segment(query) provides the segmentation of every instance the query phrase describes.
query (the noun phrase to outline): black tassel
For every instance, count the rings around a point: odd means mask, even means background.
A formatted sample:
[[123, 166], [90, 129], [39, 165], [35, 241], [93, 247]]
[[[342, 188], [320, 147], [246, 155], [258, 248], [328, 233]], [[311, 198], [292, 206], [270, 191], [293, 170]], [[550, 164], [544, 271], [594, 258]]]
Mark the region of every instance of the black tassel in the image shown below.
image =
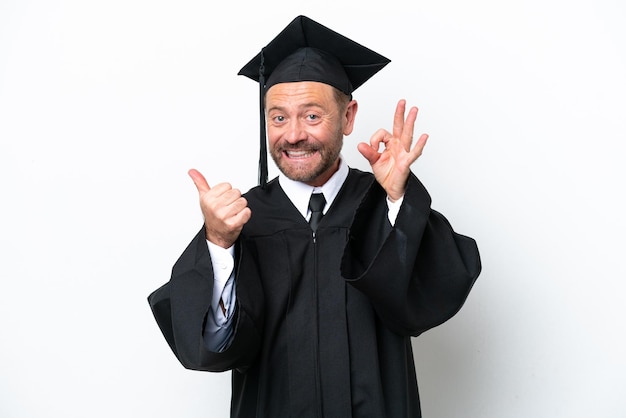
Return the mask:
[[262, 49], [260, 54], [259, 79], [260, 92], [259, 96], [260, 102], [260, 147], [259, 162], [258, 181], [260, 186], [264, 188], [267, 182], [268, 174], [267, 155], [266, 132], [266, 125], [264, 111], [264, 97], [265, 83], [264, 70], [265, 72], [264, 63], [264, 49]]

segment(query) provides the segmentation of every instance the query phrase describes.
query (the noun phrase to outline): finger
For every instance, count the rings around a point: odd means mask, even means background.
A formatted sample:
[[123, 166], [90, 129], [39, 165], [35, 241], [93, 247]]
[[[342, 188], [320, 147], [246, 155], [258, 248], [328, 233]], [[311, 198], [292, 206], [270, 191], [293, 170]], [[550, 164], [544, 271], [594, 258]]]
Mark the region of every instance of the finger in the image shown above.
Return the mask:
[[368, 162], [372, 165], [377, 162], [381, 154], [377, 150], [377, 148], [374, 148], [370, 145], [366, 143], [362, 142], [357, 145], [358, 150]]
[[[218, 194], [214, 195], [220, 200], [223, 205], [233, 205], [237, 204], [241, 208], [246, 206], [247, 202], [245, 198], [241, 194], [240, 190], [231, 188], [223, 192], [223, 193], [218, 190]], [[211, 190], [216, 191], [217, 185]], [[228, 183], [227, 186], [231, 186]]]
[[205, 178], [200, 172], [195, 169], [191, 169], [188, 171], [188, 175], [190, 176], [194, 183], [197, 189], [200, 194], [207, 192], [211, 189], [209, 185]]
[[227, 204], [223, 202], [219, 206], [216, 211], [216, 214], [221, 218], [225, 220], [231, 220], [228, 222], [232, 223], [233, 218], [237, 218], [241, 212], [248, 209], [246, 198], [241, 197]]
[[414, 147], [410, 152], [410, 159], [411, 163], [417, 160], [421, 155], [429, 137], [429, 135], [424, 133], [420, 137]]
[[[233, 189], [230, 183], [220, 183], [215, 185], [208, 192], [200, 194], [201, 201], [201, 205], [205, 207], [221, 219], [225, 219], [232, 216], [244, 207], [245, 207], [247, 203], [238, 189]], [[243, 203], [238, 205], [232, 205], [242, 198]]]
[[233, 223], [238, 226], [241, 227], [251, 218], [251, 212], [250, 208], [246, 207], [245, 207], [235, 215], [232, 219]]
[[406, 150], [409, 151], [413, 140], [414, 128], [418, 112], [418, 107], [412, 107], [409, 111], [403, 129], [401, 136], [399, 136], [401, 142]]
[[393, 137], [400, 138], [403, 132], [404, 124], [404, 115], [406, 107], [406, 100], [400, 99], [396, 107], [396, 110], [394, 115], [393, 130]]
[[224, 183], [219, 183], [214, 185], [211, 189], [213, 195], [217, 197], [229, 192], [233, 190], [236, 192], [240, 192], [236, 189], [233, 189], [233, 188], [231, 184], [227, 182], [222, 182]]
[[370, 139], [370, 145], [375, 151], [379, 150], [380, 145], [381, 141], [382, 143], [386, 143], [389, 138], [391, 138], [391, 134], [387, 131], [381, 128], [382, 129], [379, 129], [374, 133]]

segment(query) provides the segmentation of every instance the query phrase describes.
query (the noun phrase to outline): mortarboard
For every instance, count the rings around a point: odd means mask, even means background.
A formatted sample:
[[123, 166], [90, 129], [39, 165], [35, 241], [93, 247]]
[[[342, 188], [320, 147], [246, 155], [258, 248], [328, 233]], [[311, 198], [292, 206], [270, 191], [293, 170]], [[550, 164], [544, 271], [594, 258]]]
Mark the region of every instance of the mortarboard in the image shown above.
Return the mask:
[[391, 61], [387, 58], [316, 22], [305, 16], [298, 16], [286, 27], [249, 62], [237, 73], [258, 82], [260, 89], [260, 115], [261, 123], [260, 138], [259, 185], [264, 186], [267, 180], [267, 149], [265, 133], [264, 94], [273, 85], [286, 82], [315, 81], [331, 85], [349, 95]]

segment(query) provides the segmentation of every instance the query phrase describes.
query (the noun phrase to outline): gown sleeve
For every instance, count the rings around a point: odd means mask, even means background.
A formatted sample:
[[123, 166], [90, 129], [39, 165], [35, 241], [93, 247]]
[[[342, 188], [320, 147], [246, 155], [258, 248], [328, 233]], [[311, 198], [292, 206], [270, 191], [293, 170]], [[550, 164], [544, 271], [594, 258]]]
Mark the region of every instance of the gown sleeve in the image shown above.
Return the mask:
[[444, 216], [430, 208], [430, 197], [420, 181], [412, 173], [409, 178], [404, 199], [394, 227], [387, 222], [385, 192], [375, 181], [357, 210], [342, 260], [342, 275], [353, 286], [368, 296], [378, 315], [388, 328], [399, 334], [415, 336], [448, 320], [460, 310], [481, 270], [480, 257], [476, 243], [472, 238], [456, 233]]
[[[230, 345], [224, 351], [214, 352], [207, 349], [202, 336], [208, 311], [211, 305], [213, 286], [213, 269], [205, 238], [205, 233], [203, 228], [190, 243], [173, 267], [170, 281], [150, 294], [148, 300], [157, 324], [170, 347], [183, 366], [189, 369], [219, 372], [232, 369], [244, 370], [250, 366], [256, 356], [261, 339], [260, 333], [262, 318], [262, 297], [257, 292], [253, 302], [244, 304], [246, 309], [240, 308], [238, 303], [233, 320], [235, 326], [234, 337]], [[237, 297], [246, 302], [249, 298], [249, 292], [238, 293]], [[251, 291], [256, 293], [257, 289], [254, 285]], [[240, 265], [239, 269], [249, 270]], [[239, 273], [235, 279], [237, 283]], [[245, 279], [242, 287], [245, 288]]]

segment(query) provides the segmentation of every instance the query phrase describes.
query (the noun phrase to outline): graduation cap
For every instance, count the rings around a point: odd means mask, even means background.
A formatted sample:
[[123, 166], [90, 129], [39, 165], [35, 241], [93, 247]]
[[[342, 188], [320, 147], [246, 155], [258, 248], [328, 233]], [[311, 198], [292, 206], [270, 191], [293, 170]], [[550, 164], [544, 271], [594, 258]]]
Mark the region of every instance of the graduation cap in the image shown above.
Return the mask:
[[387, 58], [312, 20], [305, 16], [298, 16], [286, 27], [248, 63], [237, 73], [258, 82], [260, 89], [260, 139], [259, 184], [263, 187], [267, 181], [267, 147], [265, 135], [264, 97], [266, 91], [273, 85], [287, 82], [310, 81], [321, 82], [332, 86], [349, 95], [391, 61]]

